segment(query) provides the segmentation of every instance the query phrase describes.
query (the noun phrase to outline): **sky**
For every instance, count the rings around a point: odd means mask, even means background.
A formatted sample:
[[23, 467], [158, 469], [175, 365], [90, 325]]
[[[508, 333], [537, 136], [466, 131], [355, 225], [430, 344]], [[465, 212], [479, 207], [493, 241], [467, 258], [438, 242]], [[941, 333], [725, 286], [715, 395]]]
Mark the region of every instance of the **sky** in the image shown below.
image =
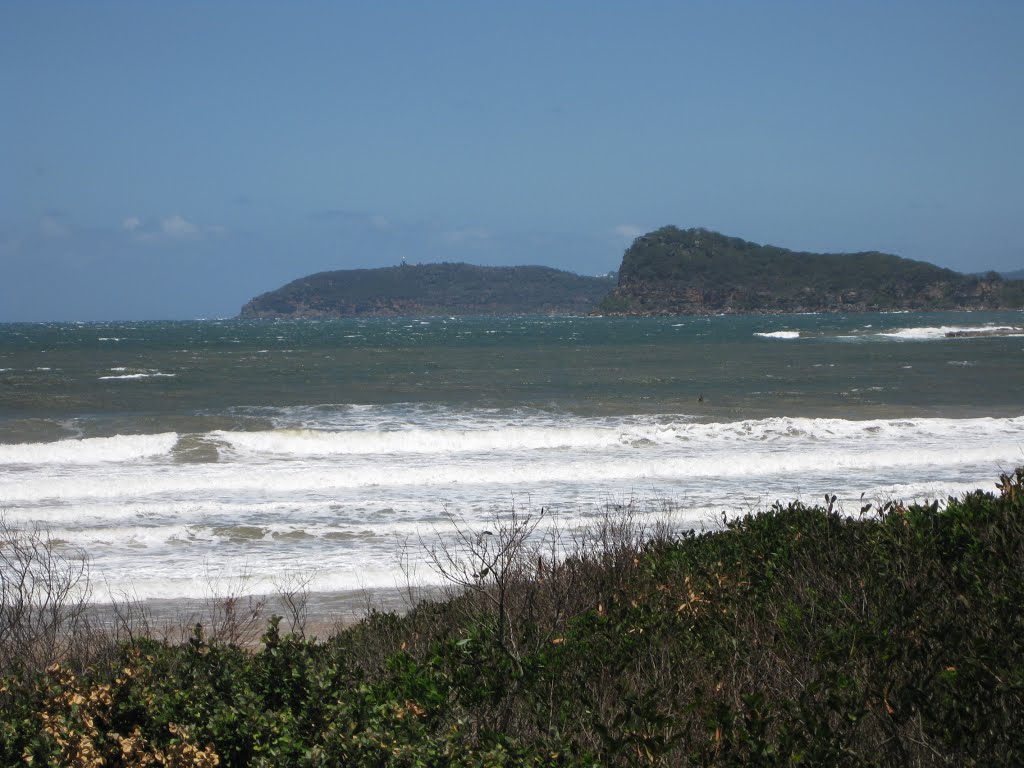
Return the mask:
[[704, 227], [760, 243], [820, 252], [884, 251], [965, 271], [1024, 269], [1024, 4], [1018, 0], [845, 2], [729, 1], [306, 2], [64, 2], [9, 0], [0, 4], [0, 322], [231, 317], [251, 297], [317, 271], [443, 261], [491, 265], [542, 264], [591, 275], [615, 270], [633, 237], [661, 226]]

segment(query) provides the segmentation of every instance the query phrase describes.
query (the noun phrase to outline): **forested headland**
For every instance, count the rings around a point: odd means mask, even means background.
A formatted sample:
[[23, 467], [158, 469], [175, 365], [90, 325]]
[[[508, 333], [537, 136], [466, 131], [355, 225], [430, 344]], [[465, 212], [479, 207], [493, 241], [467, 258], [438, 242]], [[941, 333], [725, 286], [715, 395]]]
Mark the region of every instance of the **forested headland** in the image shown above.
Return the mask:
[[241, 318], [336, 318], [366, 316], [398, 316], [587, 314], [591, 312], [614, 286], [614, 277], [590, 277], [542, 266], [488, 267], [458, 263], [443, 263], [323, 272], [299, 279], [251, 300], [241, 311]]
[[793, 251], [773, 246], [761, 245], [701, 228], [682, 230], [669, 225], [638, 238], [624, 254], [616, 289], [601, 303], [600, 312], [621, 315], [679, 315], [911, 310], [1015, 309], [1024, 307], [1024, 281], [1006, 279], [994, 271], [980, 275], [967, 275], [930, 264], [879, 252], [825, 254]]
[[987, 310], [1024, 308], [1024, 281], [993, 272], [968, 274], [876, 251], [844, 254], [808, 253], [754, 243], [701, 228], [683, 230], [669, 225], [637, 238], [624, 254], [618, 275], [590, 277], [542, 266], [485, 267], [461, 263], [420, 264], [370, 269], [335, 270], [303, 277], [252, 299], [241, 309], [241, 318], [322, 318], [419, 316], [558, 315], [600, 314], [613, 315], [686, 315], [916, 310]]

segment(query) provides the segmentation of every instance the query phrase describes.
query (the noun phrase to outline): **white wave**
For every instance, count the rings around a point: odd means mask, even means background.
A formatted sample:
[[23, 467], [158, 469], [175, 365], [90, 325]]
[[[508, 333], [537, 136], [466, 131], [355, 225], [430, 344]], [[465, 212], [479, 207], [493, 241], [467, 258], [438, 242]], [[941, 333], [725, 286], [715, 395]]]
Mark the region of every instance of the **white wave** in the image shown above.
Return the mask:
[[983, 336], [987, 334], [1010, 335], [1024, 335], [1024, 328], [1012, 326], [1000, 326], [987, 325], [983, 326], [929, 326], [905, 328], [884, 332], [878, 332], [878, 336], [900, 340], [913, 341], [934, 340], [952, 338], [959, 338], [953, 334], [967, 334]]
[[784, 331], [764, 332], [755, 332], [754, 335], [759, 337], [779, 339], [795, 339], [800, 338], [800, 331], [790, 331], [782, 330]]
[[228, 445], [236, 454], [303, 457], [353, 455], [435, 454], [530, 451], [558, 449], [608, 449], [654, 445], [708, 444], [724, 441], [791, 442], [798, 438], [814, 441], [832, 439], [873, 440], [888, 436], [910, 439], [923, 435], [946, 439], [953, 437], [965, 430], [992, 435], [1011, 434], [1024, 438], [1024, 416], [1018, 418], [858, 420], [776, 417], [768, 419], [713, 423], [678, 421], [660, 422], [656, 417], [644, 422], [610, 423], [597, 420], [575, 419], [523, 427], [511, 425], [497, 428], [458, 429], [338, 430], [278, 430], [247, 432], [216, 431], [209, 434], [211, 440]]
[[[932, 480], [927, 482], [897, 483], [884, 485], [865, 492], [863, 500], [857, 499], [861, 503], [870, 502], [875, 508], [890, 500], [898, 500], [907, 503], [923, 503], [937, 499], [943, 501], [951, 497], [958, 498], [979, 489], [979, 482], [965, 482]], [[986, 477], [986, 481], [980, 486], [984, 489], [993, 487]], [[853, 511], [853, 499], [848, 499], [847, 511]]]
[[179, 438], [176, 432], [148, 435], [118, 435], [113, 437], [73, 439], [44, 443], [0, 444], [0, 464], [53, 465], [70, 464], [74, 465], [110, 462], [127, 462], [169, 453]]
[[[198, 600], [200, 605], [191, 607], [195, 610], [209, 610], [203, 605], [210, 599], [230, 596], [275, 594], [278, 578], [296, 573], [309, 573], [312, 577], [309, 587], [312, 592], [357, 593], [367, 590], [374, 592], [394, 590], [403, 584], [403, 574], [393, 567], [389, 568], [378, 559], [339, 563], [327, 562], [320, 568], [311, 571], [301, 557], [295, 557], [255, 575], [249, 563], [229, 558], [220, 571], [208, 573], [191, 569], [185, 571], [172, 567], [157, 567], [131, 573], [114, 573], [109, 581], [100, 582], [95, 585], [91, 599], [98, 603], [122, 602], [126, 599], [146, 601], [155, 600]], [[440, 578], [430, 570], [425, 557], [417, 569], [417, 585], [440, 584]], [[167, 606], [172, 621], [179, 621], [188, 606]], [[361, 613], [364, 604], [362, 598], [353, 598], [351, 610], [357, 614]]]
[[[231, 531], [199, 525], [177, 526], [170, 524], [156, 531], [123, 526], [115, 535], [102, 535], [90, 540], [90, 532], [72, 532], [67, 539], [89, 549], [98, 588], [94, 598], [103, 601], [128, 593], [140, 599], [167, 598], [201, 598], [224, 593], [253, 594], [273, 591], [274, 582], [285, 574], [299, 572], [313, 576], [312, 589], [332, 592], [387, 588], [403, 583], [404, 571], [398, 567], [395, 541], [441, 541], [453, 534], [450, 521], [433, 524], [422, 517], [419, 521], [385, 521], [347, 529], [356, 535], [341, 542], [327, 530], [304, 523], [293, 529], [310, 535], [299, 538], [274, 537], [272, 527], [259, 524], [234, 539]], [[807, 476], [786, 482], [784, 478], [752, 484], [758, 493], [741, 495], [736, 491], [689, 497], [669, 520], [680, 529], [718, 527], [724, 511], [730, 517], [766, 509], [778, 498], [784, 503], [794, 499], [817, 505], [825, 492], [840, 494], [840, 510], [856, 515], [866, 500], [878, 504], [894, 497], [910, 502], [957, 496], [987, 484], [988, 471], [960, 477], [892, 484], [883, 480], [875, 485], [861, 477], [843, 477], [839, 488], [836, 477], [818, 477], [811, 482]], [[563, 531], [583, 526], [603, 509], [601, 499], [591, 499], [570, 509], [558, 522]], [[434, 578], [424, 547], [413, 545], [406, 562], [418, 581], [429, 582]], [[495, 507], [478, 515], [461, 515], [468, 502], [464, 500], [455, 506], [461, 524], [480, 530], [492, 524]], [[656, 505], [642, 508], [655, 519], [665, 519]], [[236, 525], [249, 526], [247, 518], [238, 518]], [[640, 505], [658, 496], [639, 497]], [[659, 493], [659, 486], [651, 486], [652, 493]]]
[[97, 546], [120, 548], [152, 549], [165, 547], [171, 542], [193, 538], [192, 528], [184, 525], [118, 526], [106, 525], [101, 527], [97, 526], [81, 529], [68, 528], [64, 529], [50, 528], [50, 535], [71, 546], [91, 549]]
[[826, 491], [838, 493], [847, 512], [855, 514], [866, 500], [942, 498], [992, 484], [997, 474], [1024, 462], [1024, 418], [842, 420], [838, 419], [778, 418], [712, 423], [693, 422], [678, 416], [583, 417], [526, 412], [517, 420], [511, 412], [463, 412], [458, 420], [441, 411], [415, 412], [419, 427], [401, 429], [400, 409], [367, 408], [356, 411], [362, 429], [217, 432], [185, 436], [218, 443], [221, 461], [193, 464], [174, 462], [177, 433], [66, 440], [54, 443], [0, 446], [0, 495], [7, 519], [19, 525], [42, 521], [62, 543], [88, 551], [100, 593], [132, 592], [143, 599], [203, 597], [211, 588], [203, 572], [212, 563], [225, 572], [252, 573], [251, 593], [286, 570], [317, 567], [317, 589], [343, 590], [392, 585], [400, 575], [391, 563], [397, 541], [451, 534], [446, 509], [471, 526], [481, 526], [511, 506], [557, 509], [571, 527], [593, 519], [609, 499], [674, 499], [692, 525], [797, 499], [818, 504]]
[[159, 474], [127, 473], [99, 478], [93, 473], [45, 478], [9, 478], [0, 480], [0, 496], [13, 505], [62, 502], [77, 505], [87, 501], [123, 499], [126, 504], [144, 503], [167, 495], [178, 499], [183, 506], [227, 500], [240, 501], [315, 495], [327, 501], [334, 494], [355, 490], [377, 489], [381, 496], [402, 488], [419, 490], [467, 487], [489, 488], [491, 494], [549, 484], [565, 485], [660, 482], [687, 483], [785, 475], [832, 474], [851, 471], [893, 475], [912, 469], [970, 466], [1006, 467], [1021, 462], [1020, 442], [1006, 441], [984, 446], [933, 446], [908, 448], [890, 444], [877, 450], [853, 449], [837, 444], [773, 450], [752, 450], [741, 447], [731, 451], [694, 451], [678, 456], [659, 454], [629, 459], [613, 455], [596, 455], [573, 459], [494, 461], [472, 458], [465, 461], [407, 463], [377, 459], [339, 466], [326, 462], [291, 467], [276, 465], [217, 465], [165, 467]]
[[610, 448], [640, 442], [664, 443], [678, 440], [683, 434], [677, 425], [652, 426], [646, 427], [621, 428], [607, 427], [509, 427], [498, 429], [430, 429], [326, 431], [312, 430], [279, 430], [260, 432], [234, 432], [218, 431], [210, 434], [212, 438], [230, 445], [234, 450], [254, 454], [298, 456], [388, 454], [435, 454], [492, 451], [512, 451], [569, 448]]
[[160, 372], [154, 372], [150, 373], [139, 373], [116, 375], [111, 375], [98, 377], [99, 380], [134, 380], [150, 378], [165, 377], [175, 377], [177, 374]]

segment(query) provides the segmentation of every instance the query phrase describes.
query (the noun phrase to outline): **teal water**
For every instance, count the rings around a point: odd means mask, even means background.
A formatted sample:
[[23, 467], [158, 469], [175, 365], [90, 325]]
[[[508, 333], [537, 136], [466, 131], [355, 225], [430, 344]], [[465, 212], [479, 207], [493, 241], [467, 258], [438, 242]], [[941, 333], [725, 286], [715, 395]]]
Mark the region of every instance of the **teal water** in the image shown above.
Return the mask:
[[549, 318], [50, 324], [0, 325], [0, 507], [9, 523], [47, 525], [61, 542], [88, 552], [104, 599], [127, 590], [143, 598], [196, 598], [215, 580], [243, 575], [254, 592], [285, 574], [309, 569], [319, 590], [394, 585], [396, 540], [451, 533], [450, 514], [481, 526], [513, 505], [543, 507], [568, 526], [583, 525], [610, 500], [671, 500], [685, 526], [795, 498], [815, 501], [828, 491], [858, 510], [861, 498], [940, 498], [991, 484], [998, 474], [1024, 462], [1024, 316], [1020, 313], [899, 314], [684, 318]]
[[[0, 442], [208, 427], [246, 428], [254, 423], [230, 411], [234, 406], [425, 403], [481, 408], [531, 407], [578, 414], [685, 413], [708, 419], [754, 418], [777, 415], [863, 418], [908, 415], [1007, 415], [1020, 411], [1024, 364], [1021, 337], [945, 339], [923, 330], [900, 337], [882, 335], [907, 330], [1020, 325], [1024, 320], [1019, 313], [934, 313], [881, 315], [607, 319], [601, 318], [465, 319], [268, 322], [221, 321], [158, 323], [0, 325]], [[799, 331], [800, 339], [766, 338], [755, 333]]]

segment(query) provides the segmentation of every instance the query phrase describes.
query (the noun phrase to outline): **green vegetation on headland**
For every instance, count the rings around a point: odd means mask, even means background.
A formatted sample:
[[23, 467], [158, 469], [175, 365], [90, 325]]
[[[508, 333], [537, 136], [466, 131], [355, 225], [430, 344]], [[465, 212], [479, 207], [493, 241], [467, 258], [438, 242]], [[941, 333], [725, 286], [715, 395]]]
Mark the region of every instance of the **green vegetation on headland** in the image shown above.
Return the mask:
[[[681, 534], [642, 526], [628, 509], [615, 512], [590, 533], [542, 533], [535, 518], [515, 514], [488, 532], [463, 531], [459, 547], [435, 550], [435, 562], [453, 586], [448, 600], [422, 603], [405, 615], [378, 613], [320, 643], [285, 634], [275, 619], [255, 652], [212, 639], [199, 627], [178, 646], [134, 636], [86, 664], [67, 648], [62, 662], [43, 669], [26, 666], [21, 655], [0, 656], [0, 761], [3, 765], [346, 766], [1007, 766], [1024, 764], [1024, 469], [999, 481], [997, 493], [977, 491], [942, 503], [909, 506], [894, 502], [846, 516], [829, 496], [822, 507], [793, 503], [731, 521], [719, 531]], [[9, 651], [12, 626], [6, 614], [1, 639]]]
[[967, 275], [926, 263], [882, 253], [824, 254], [797, 252], [772, 246], [764, 246], [699, 228], [684, 230], [669, 226], [637, 238], [624, 255], [617, 288], [603, 301], [599, 310], [606, 314], [637, 315], [701, 315], [705, 314], [968, 309], [1014, 309], [1024, 307], [1024, 281], [1006, 280], [993, 271], [982, 276]]
[[588, 314], [614, 286], [613, 277], [587, 277], [543, 266], [487, 267], [464, 264], [441, 263], [369, 269], [340, 270], [315, 274], [292, 282], [278, 289], [255, 298], [245, 305], [239, 315], [243, 318], [334, 318], [368, 316], [509, 315], [521, 314]]
[[915, 310], [1024, 309], [1024, 280], [1012, 280], [993, 272], [973, 276], [884, 253], [816, 254], [760, 245], [700, 228], [684, 230], [668, 226], [637, 238], [625, 252], [616, 285], [614, 277], [588, 277], [541, 266], [491, 267], [447, 263], [324, 272], [302, 278], [250, 300], [241, 310], [241, 318], [336, 318], [366, 316], [511, 315], [548, 314], [677, 315]]

